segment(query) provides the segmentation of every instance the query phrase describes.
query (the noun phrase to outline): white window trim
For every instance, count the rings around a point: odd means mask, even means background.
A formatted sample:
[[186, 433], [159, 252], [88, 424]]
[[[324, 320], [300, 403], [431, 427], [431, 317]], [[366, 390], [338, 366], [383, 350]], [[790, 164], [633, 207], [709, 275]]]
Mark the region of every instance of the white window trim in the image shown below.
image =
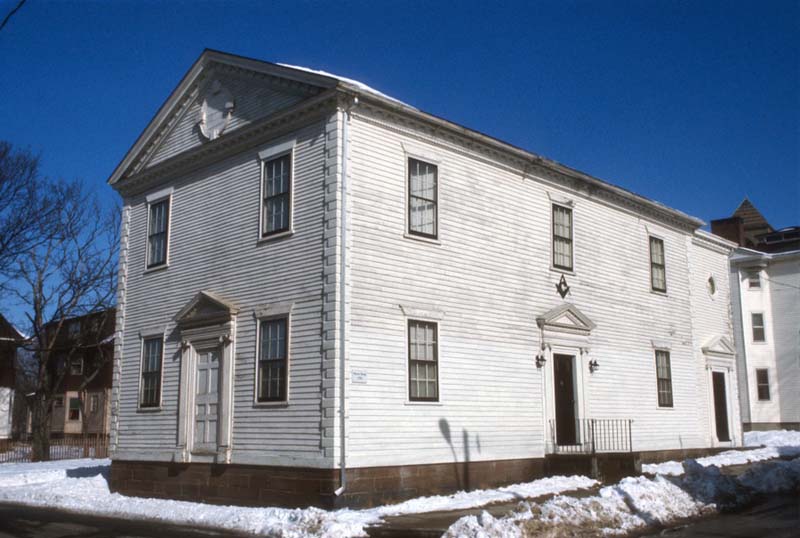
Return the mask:
[[[288, 408], [291, 401], [291, 372], [292, 358], [291, 347], [292, 313], [293, 303], [276, 303], [271, 305], [265, 305], [254, 312], [254, 319], [256, 324], [255, 339], [255, 350], [253, 396], [253, 408]], [[259, 383], [259, 365], [261, 349], [261, 322], [275, 319], [286, 319], [286, 398], [281, 401], [258, 401]]]
[[[756, 345], [764, 345], [768, 344], [767, 331], [766, 329], [767, 325], [767, 320], [765, 312], [758, 310], [750, 311], [750, 335], [749, 335], [751, 344]], [[760, 314], [762, 318], [762, 328], [764, 335], [764, 340], [755, 340], [754, 333], [753, 314]]]
[[[169, 267], [172, 238], [171, 222], [173, 216], [172, 199], [174, 188], [170, 187], [147, 195], [146, 200], [146, 224], [145, 245], [144, 268], [144, 273], [150, 273], [165, 270]], [[167, 200], [167, 231], [166, 242], [165, 263], [151, 267], [149, 265], [150, 248], [149, 248], [150, 215], [151, 205]]]
[[[550, 197], [549, 193], [547, 194], [550, 199], [550, 211], [549, 215], [550, 229], [550, 233], [549, 237], [550, 247], [549, 265], [550, 271], [560, 274], [572, 275], [576, 275], [576, 263], [575, 218], [576, 214], [572, 201], [557, 201]], [[572, 269], [567, 269], [556, 267], [554, 262], [555, 254], [555, 248], [554, 207], [557, 206], [569, 210], [571, 215], [571, 261]]]
[[[673, 354], [670, 347], [666, 347], [654, 344], [657, 341], [653, 341], [652, 361], [654, 378], [656, 381], [656, 387], [655, 398], [656, 409], [660, 411], [673, 411], [677, 408], [675, 394], [675, 387], [673, 371]], [[657, 352], [663, 352], [668, 353], [670, 377], [670, 390], [672, 401], [672, 406], [661, 406], [659, 403], [658, 380], [657, 359]]]
[[73, 423], [82, 421], [82, 414], [81, 410], [80, 403], [77, 410], [78, 412], [78, 418], [72, 420], [69, 415], [72, 409], [70, 404], [71, 400], [77, 400], [80, 402], [80, 397], [78, 396], [68, 396], [66, 404], [66, 421], [69, 422], [73, 422]]
[[[441, 221], [441, 206], [442, 160], [439, 154], [430, 151], [420, 147], [403, 142], [402, 145], [404, 153], [403, 177], [404, 191], [404, 204], [403, 208], [404, 216], [404, 224], [403, 237], [407, 239], [418, 241], [435, 245], [441, 245], [442, 230], [440, 225]], [[414, 159], [428, 164], [436, 166], [436, 186], [435, 190], [436, 202], [436, 219], [435, 223], [436, 233], [436, 237], [427, 237], [410, 232], [410, 222], [409, 218], [410, 202], [410, 179], [409, 160]]]
[[[442, 369], [441, 340], [441, 336], [442, 318], [403, 315], [404, 360], [404, 377], [405, 381], [404, 386], [405, 393], [404, 400], [404, 405], [409, 406], [428, 406], [439, 407], [445, 404], [443, 389]], [[437, 384], [437, 389], [438, 399], [435, 401], [425, 401], [411, 400], [410, 395], [410, 364], [409, 341], [409, 321], [417, 321], [421, 322], [432, 323], [436, 325]]]
[[[139, 351], [139, 362], [137, 374], [138, 379], [137, 384], [137, 412], [146, 413], [162, 412], [163, 408], [163, 384], [166, 354], [166, 330], [161, 330], [156, 332], [140, 332], [139, 336], [140, 340]], [[145, 340], [155, 339], [160, 337], [162, 342], [160, 375], [159, 382], [159, 400], [157, 406], [147, 407], [142, 407], [142, 380], [144, 356], [144, 344]]]
[[[754, 400], [756, 404], [768, 404], [773, 403], [773, 390], [772, 381], [773, 377], [770, 372], [771, 369], [768, 366], [760, 367], [757, 366], [753, 368], [753, 377], [756, 381], [755, 386], [755, 391]], [[763, 370], [767, 371], [767, 384], [769, 392], [769, 398], [765, 399], [760, 399], [758, 389], [759, 391], [758, 372], [759, 370]]]
[[[257, 242], [268, 242], [294, 235], [294, 210], [296, 170], [295, 161], [295, 151], [297, 143], [297, 139], [292, 139], [272, 146], [258, 152], [259, 164], [259, 212], [257, 238]], [[289, 200], [289, 225], [288, 230], [268, 235], [264, 235], [264, 198], [265, 166], [268, 161], [285, 156], [290, 155]]]

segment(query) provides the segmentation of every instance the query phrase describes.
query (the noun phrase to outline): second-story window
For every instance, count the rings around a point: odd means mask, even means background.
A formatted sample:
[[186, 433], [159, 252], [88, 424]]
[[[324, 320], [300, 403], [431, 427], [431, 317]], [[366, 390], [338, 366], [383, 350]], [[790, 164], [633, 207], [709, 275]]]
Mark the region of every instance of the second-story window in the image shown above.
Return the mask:
[[752, 313], [751, 316], [753, 342], [765, 342], [765, 331], [764, 318], [762, 313]]
[[438, 234], [438, 166], [415, 159], [408, 158], [408, 233], [435, 239]]
[[149, 209], [148, 242], [148, 249], [147, 268], [165, 265], [167, 262], [168, 240], [169, 202], [169, 198], [150, 204]]
[[573, 232], [572, 209], [558, 205], [552, 205], [553, 247], [553, 266], [556, 268], [571, 271], [573, 268]]
[[667, 292], [665, 253], [663, 240], [652, 236], [649, 238], [650, 248], [651, 284], [652, 291]]
[[752, 270], [747, 272], [748, 286], [749, 289], [756, 289], [761, 288], [760, 273], [758, 270]]
[[290, 230], [291, 214], [291, 184], [292, 180], [291, 165], [291, 153], [264, 162], [263, 177], [264, 178], [262, 208], [262, 236], [268, 236]]

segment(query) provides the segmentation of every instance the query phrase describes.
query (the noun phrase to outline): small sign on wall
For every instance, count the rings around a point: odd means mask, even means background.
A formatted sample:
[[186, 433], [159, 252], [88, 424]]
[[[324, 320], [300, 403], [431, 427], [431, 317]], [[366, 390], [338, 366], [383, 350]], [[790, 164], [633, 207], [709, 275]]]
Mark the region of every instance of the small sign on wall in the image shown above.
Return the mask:
[[353, 369], [351, 372], [351, 382], [354, 384], [367, 384], [367, 372], [364, 370], [357, 370]]

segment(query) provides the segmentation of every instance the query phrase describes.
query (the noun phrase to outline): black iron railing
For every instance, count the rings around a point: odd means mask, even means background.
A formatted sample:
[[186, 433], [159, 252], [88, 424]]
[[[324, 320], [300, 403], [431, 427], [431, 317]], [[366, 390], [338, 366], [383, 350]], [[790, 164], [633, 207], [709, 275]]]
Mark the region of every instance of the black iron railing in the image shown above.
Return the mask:
[[550, 421], [551, 444], [555, 453], [591, 454], [595, 453], [632, 452], [632, 419], [575, 419], [574, 428], [569, 424], [562, 424], [560, 430], [555, 420]]

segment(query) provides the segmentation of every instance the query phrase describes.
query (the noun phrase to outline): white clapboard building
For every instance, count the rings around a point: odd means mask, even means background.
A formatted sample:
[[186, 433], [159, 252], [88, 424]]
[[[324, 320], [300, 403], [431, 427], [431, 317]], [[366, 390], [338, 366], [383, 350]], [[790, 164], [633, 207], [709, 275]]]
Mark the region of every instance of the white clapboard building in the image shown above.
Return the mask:
[[741, 443], [727, 263], [733, 243], [699, 230], [702, 221], [596, 178], [417, 109], [355, 81], [315, 71], [206, 50], [194, 64], [108, 180], [124, 198], [112, 419], [112, 489], [134, 494], [253, 504], [362, 505], [433, 492], [520, 482], [556, 469], [592, 463], [601, 474], [626, 469], [630, 461], [674, 457]]

